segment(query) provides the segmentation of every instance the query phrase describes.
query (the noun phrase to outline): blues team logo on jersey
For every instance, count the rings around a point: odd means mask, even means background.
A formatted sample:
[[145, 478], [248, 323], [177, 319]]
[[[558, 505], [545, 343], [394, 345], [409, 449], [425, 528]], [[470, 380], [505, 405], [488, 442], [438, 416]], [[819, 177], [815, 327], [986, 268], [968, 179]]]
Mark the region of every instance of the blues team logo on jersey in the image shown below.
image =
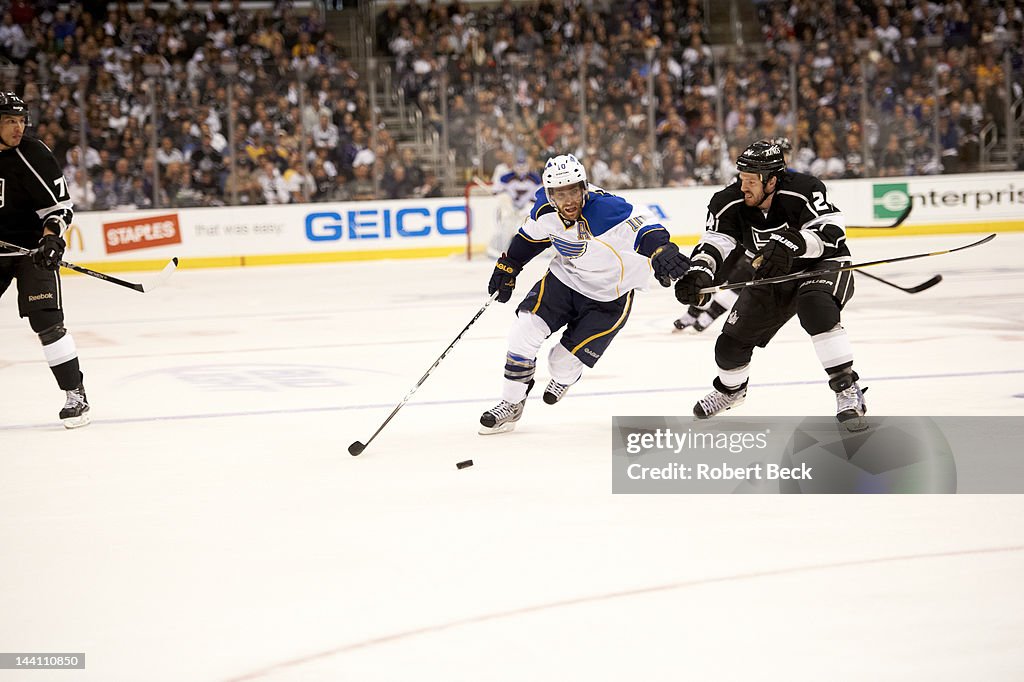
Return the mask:
[[553, 236], [551, 239], [553, 245], [557, 252], [564, 257], [572, 259], [582, 256], [587, 251], [587, 241], [575, 242], [566, 240]]

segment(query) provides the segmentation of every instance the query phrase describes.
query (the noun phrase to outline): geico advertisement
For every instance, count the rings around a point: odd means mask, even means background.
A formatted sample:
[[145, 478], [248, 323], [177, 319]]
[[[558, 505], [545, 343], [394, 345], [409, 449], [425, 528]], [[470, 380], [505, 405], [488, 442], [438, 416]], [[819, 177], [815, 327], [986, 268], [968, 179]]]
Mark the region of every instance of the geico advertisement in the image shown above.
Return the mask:
[[[385, 241], [437, 242], [439, 237], [450, 243], [454, 237], [459, 241], [465, 241], [467, 220], [464, 204], [390, 206], [384, 203], [376, 206], [357, 206], [341, 210], [320, 210], [308, 213], [304, 220], [305, 237], [311, 242], [333, 244], [339, 242], [350, 242], [378, 247]], [[402, 248], [418, 244], [401, 244]]]

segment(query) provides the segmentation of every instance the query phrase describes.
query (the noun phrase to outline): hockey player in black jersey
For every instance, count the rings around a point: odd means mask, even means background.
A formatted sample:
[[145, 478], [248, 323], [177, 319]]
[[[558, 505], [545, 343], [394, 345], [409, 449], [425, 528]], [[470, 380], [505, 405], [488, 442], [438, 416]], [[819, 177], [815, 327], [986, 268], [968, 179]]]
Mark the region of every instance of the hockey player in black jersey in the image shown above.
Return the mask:
[[[691, 268], [675, 285], [677, 299], [685, 305], [702, 305], [707, 299], [698, 290], [712, 285], [716, 273], [737, 248], [752, 256], [756, 277], [766, 278], [850, 261], [842, 212], [828, 202], [824, 184], [815, 177], [787, 170], [779, 144], [759, 140], [746, 149], [737, 160], [738, 180], [714, 195], [709, 204], [707, 229], [693, 253]], [[716, 344], [715, 355], [718, 374], [713, 383], [715, 389], [693, 407], [697, 418], [707, 418], [741, 404], [746, 396], [750, 362], [755, 346], [765, 347], [784, 324], [795, 315], [811, 338], [817, 355], [829, 378], [828, 383], [837, 396], [837, 419], [851, 432], [867, 428], [865, 402], [854, 371], [852, 347], [840, 321], [840, 312], [854, 293], [853, 272], [837, 272], [822, 276], [742, 289]]]
[[74, 217], [65, 177], [51, 151], [39, 140], [24, 136], [28, 115], [25, 103], [13, 92], [0, 93], [0, 239], [35, 251], [29, 256], [0, 251], [0, 297], [16, 280], [20, 317], [27, 317], [31, 327], [38, 335], [43, 346], [43, 353], [60, 388], [66, 392], [66, 403], [59, 415], [65, 427], [74, 428], [89, 424], [89, 409], [74, 340], [64, 327], [59, 265], [64, 253], [65, 243], [62, 236]]
[[[691, 305], [680, 317], [673, 321], [674, 330], [682, 332], [691, 331], [701, 333], [712, 325], [718, 318], [731, 309], [738, 297], [738, 293], [734, 290], [717, 291], [704, 306]], [[755, 275], [749, 258], [744, 249], [736, 249], [725, 266], [717, 271], [714, 284], [718, 285], [727, 282], [749, 281]], [[788, 137], [779, 136], [764, 139], [771, 144], [777, 144], [785, 157], [792, 149], [792, 144]]]

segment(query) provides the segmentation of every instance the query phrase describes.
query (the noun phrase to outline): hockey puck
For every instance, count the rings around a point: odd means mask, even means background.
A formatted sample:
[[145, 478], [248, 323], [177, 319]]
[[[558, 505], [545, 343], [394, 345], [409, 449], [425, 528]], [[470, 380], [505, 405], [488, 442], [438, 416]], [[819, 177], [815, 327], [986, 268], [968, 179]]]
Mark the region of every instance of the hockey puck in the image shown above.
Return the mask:
[[473, 460], [466, 460], [456, 463], [457, 469], [462, 469], [467, 468], [473, 466]]

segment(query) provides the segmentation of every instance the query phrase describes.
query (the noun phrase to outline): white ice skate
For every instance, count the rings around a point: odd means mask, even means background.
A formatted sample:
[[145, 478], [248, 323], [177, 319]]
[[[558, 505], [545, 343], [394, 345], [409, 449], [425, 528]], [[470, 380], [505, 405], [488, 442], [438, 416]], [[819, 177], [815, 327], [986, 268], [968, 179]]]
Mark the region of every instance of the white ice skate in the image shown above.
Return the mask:
[[837, 419], [848, 431], [855, 432], [864, 430], [868, 428], [868, 423], [865, 417], [866, 413], [866, 403], [864, 399], [864, 392], [849, 374], [830, 381], [830, 386], [836, 391], [837, 409]]
[[[525, 406], [526, 398], [515, 404], [503, 399], [494, 407], [483, 413], [480, 419], [481, 427], [477, 433], [484, 435], [491, 435], [509, 432], [514, 430], [516, 424], [521, 417]], [[535, 383], [532, 379], [527, 388], [527, 396]]]

